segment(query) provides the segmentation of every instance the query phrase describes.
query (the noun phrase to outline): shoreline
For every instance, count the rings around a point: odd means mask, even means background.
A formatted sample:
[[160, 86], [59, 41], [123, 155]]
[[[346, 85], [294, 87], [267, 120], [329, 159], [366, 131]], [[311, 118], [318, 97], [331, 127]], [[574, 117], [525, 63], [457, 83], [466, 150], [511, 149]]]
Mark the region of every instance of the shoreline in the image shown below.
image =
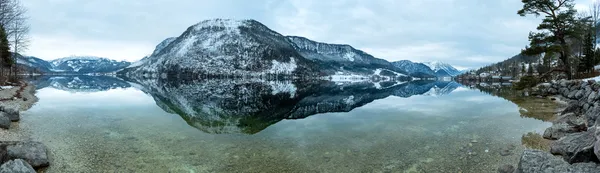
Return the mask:
[[2, 126], [0, 129], [0, 137], [2, 137], [0, 141], [0, 172], [36, 172], [36, 169], [41, 171], [50, 165], [47, 146], [40, 142], [32, 141], [21, 132], [20, 133], [19, 121], [21, 120], [19, 112], [29, 110], [39, 99], [35, 96], [35, 86], [23, 82], [20, 86], [4, 87], [0, 92], [0, 118]]
[[531, 173], [546, 172], [551, 169], [554, 172], [564, 172], [591, 173], [600, 171], [600, 84], [593, 80], [586, 81], [576, 80], [563, 80], [539, 85], [533, 88], [532, 95], [547, 97], [553, 97], [558, 104], [566, 104], [566, 106], [562, 111], [558, 113], [557, 117], [552, 121], [553, 125], [545, 130], [543, 136], [546, 139], [552, 140], [550, 148], [550, 152], [532, 149], [526, 149], [522, 154], [519, 162], [514, 172], [519, 173]]

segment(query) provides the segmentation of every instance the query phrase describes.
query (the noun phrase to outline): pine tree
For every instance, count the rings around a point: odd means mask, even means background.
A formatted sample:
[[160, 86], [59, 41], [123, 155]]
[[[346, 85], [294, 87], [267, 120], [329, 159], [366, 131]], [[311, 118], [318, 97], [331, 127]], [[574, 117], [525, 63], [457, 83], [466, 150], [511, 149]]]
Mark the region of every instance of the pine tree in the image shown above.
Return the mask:
[[11, 57], [9, 41], [8, 40], [6, 31], [3, 26], [0, 25], [0, 60], [2, 61], [2, 65], [5, 67], [12, 67], [13, 63], [14, 63]]
[[580, 72], [589, 72], [595, 64], [595, 55], [594, 44], [595, 40], [593, 32], [594, 31], [590, 29], [585, 35], [583, 46], [583, 56], [580, 62], [581, 63], [582, 63]]
[[531, 63], [528, 64], [527, 74], [530, 76], [534, 75], [533, 74], [533, 68]]
[[522, 65], [521, 68], [521, 75], [525, 75], [526, 71], [526, 68], [524, 64], [524, 63], [520, 65]]
[[538, 32], [531, 32], [529, 35], [530, 45], [522, 52], [527, 55], [537, 55], [543, 53], [557, 53], [564, 69], [567, 73], [567, 78], [572, 79], [571, 67], [572, 58], [570, 44], [567, 42], [568, 38], [573, 38], [577, 37], [576, 27], [575, 26], [578, 22], [575, 17], [576, 13], [574, 0], [522, 0], [523, 8], [517, 12], [520, 16], [533, 15], [537, 17], [543, 15], [543, 19], [537, 28]]

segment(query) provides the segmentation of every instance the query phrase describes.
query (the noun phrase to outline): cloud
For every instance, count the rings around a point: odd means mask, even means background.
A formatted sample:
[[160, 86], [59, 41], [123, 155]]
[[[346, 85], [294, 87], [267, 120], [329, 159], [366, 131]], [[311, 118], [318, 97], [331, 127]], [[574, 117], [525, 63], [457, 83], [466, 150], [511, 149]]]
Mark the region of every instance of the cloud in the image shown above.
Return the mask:
[[[212, 1], [182, 0], [178, 1], [160, 0], [133, 1], [111, 0], [28, 0], [23, 2], [29, 10], [33, 42], [27, 54], [52, 59], [75, 54], [101, 55], [116, 59], [137, 60], [152, 52], [153, 47], [167, 37], [178, 36], [189, 26], [202, 20], [215, 18], [256, 19], [274, 30], [286, 35], [297, 35], [323, 42], [349, 44], [377, 57], [392, 61], [406, 59], [417, 61], [442, 61], [465, 68], [473, 68], [510, 58], [519, 52], [526, 44], [529, 31], [534, 30], [540, 20], [534, 17], [520, 17], [515, 12], [523, 6], [520, 1], [441, 0], [327, 0], [262, 0], [250, 1], [228, 0]], [[577, 0], [583, 3], [577, 7], [584, 7], [590, 0]], [[76, 43], [86, 43], [84, 48]], [[58, 44], [64, 37], [63, 42], [74, 42]]]

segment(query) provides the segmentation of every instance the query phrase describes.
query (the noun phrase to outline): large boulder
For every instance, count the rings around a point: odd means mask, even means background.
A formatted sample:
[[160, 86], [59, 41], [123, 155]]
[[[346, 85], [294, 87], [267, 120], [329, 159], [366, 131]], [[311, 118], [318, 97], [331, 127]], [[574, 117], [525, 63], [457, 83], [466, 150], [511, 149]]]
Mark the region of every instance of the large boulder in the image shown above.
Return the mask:
[[585, 117], [579, 116], [573, 113], [568, 113], [562, 115], [555, 120], [553, 125], [545, 130], [543, 137], [547, 139], [559, 139], [569, 134], [579, 132], [586, 131], [588, 126], [587, 125], [587, 120]]
[[565, 122], [559, 122], [561, 123], [556, 123], [554, 124], [550, 127], [546, 129], [543, 135], [544, 139], [559, 139], [567, 135], [572, 133], [584, 131], [586, 128], [587, 130], [587, 124], [586, 126], [585, 122], [576, 124], [574, 122], [573, 124]]
[[31, 165], [36, 168], [49, 166], [49, 162], [47, 154], [47, 149], [45, 145], [39, 142], [27, 141], [29, 142], [19, 142], [14, 145], [10, 145], [6, 147], [8, 158], [13, 159], [22, 159], [26, 161]]
[[11, 122], [9, 118], [7, 116], [0, 114], [0, 128], [5, 129], [9, 129], [11, 124]]
[[558, 89], [559, 94], [560, 94], [565, 97], [568, 97], [569, 91], [567, 88], [562, 88]]
[[548, 92], [548, 95], [554, 95], [559, 94], [559, 90], [558, 92], [557, 89], [553, 88], [549, 88], [547, 92]]
[[562, 112], [561, 114], [576, 113], [576, 114], [580, 112], [582, 108], [579, 105], [578, 101], [570, 101], [567, 106]]
[[21, 159], [15, 159], [17, 160], [12, 160], [5, 163], [0, 166], [0, 173], [36, 173], [36, 172], [31, 165], [28, 164], [28, 163]]
[[595, 124], [597, 119], [600, 114], [600, 105], [598, 103], [594, 103], [594, 105], [589, 108], [589, 109], [584, 115], [587, 121], [588, 126], [591, 126]]
[[20, 120], [20, 115], [19, 111], [13, 108], [8, 108], [0, 107], [0, 114], [4, 114], [5, 116], [9, 117], [11, 121], [15, 122]]
[[600, 165], [593, 163], [576, 163], [571, 165], [562, 159], [552, 155], [546, 152], [538, 150], [532, 150], [528, 149], [523, 152], [517, 168], [516, 173], [598, 173], [598, 170], [600, 170]]
[[576, 93], [579, 91], [577, 90], [571, 90], [567, 97], [571, 99], [575, 99]]
[[597, 161], [597, 158], [594, 153], [594, 146], [596, 139], [594, 132], [593, 131], [588, 131], [570, 134], [567, 135], [552, 143], [550, 151], [552, 154], [561, 155], [567, 162], [572, 163], [584, 162]]
[[597, 97], [597, 93], [598, 92], [594, 91], [592, 92], [591, 92], [587, 99], [588, 103], [593, 103], [596, 97]]

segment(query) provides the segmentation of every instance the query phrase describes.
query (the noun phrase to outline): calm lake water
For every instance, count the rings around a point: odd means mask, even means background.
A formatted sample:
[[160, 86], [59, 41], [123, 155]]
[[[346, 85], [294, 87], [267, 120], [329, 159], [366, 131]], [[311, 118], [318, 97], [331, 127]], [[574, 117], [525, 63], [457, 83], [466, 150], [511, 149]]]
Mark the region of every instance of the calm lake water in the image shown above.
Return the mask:
[[498, 166], [505, 164], [517, 164], [519, 155], [525, 147], [537, 147], [545, 142], [538, 137], [550, 124], [542, 118], [530, 118], [528, 108], [543, 104], [548, 114], [556, 108], [548, 99], [524, 99], [513, 96], [504, 98], [490, 95], [505, 92], [500, 85], [478, 85], [482, 90], [452, 82], [433, 81], [361, 83], [339, 83], [323, 81], [299, 81], [221, 80], [168, 82], [148, 80], [127, 82], [113, 77], [70, 77], [44, 77], [33, 81], [38, 87], [39, 102], [23, 114], [18, 130], [35, 140], [45, 143], [51, 152], [51, 166], [46, 172], [495, 172]]

